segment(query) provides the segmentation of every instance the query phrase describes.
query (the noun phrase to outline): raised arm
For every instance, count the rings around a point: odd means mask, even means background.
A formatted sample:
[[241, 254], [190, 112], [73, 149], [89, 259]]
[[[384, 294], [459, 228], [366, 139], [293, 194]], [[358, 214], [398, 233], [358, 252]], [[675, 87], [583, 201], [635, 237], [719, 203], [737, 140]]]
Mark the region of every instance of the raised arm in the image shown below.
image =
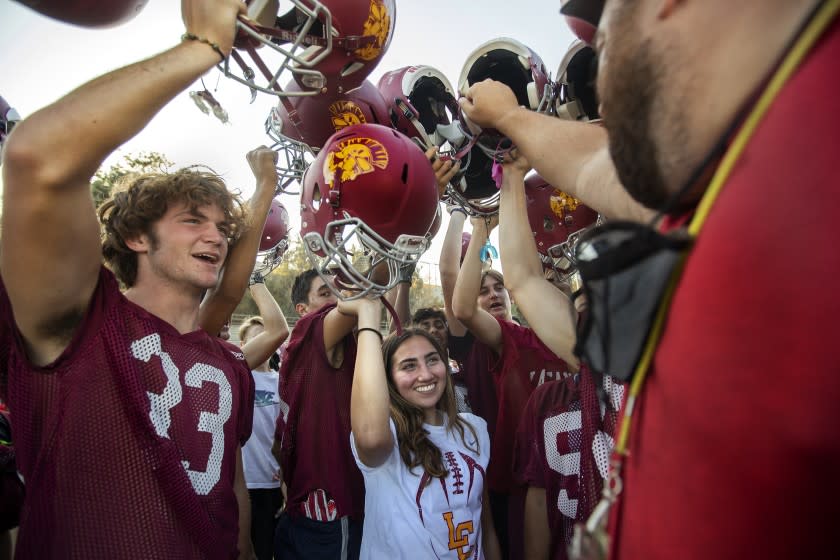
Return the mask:
[[576, 315], [571, 300], [545, 278], [527, 215], [524, 179], [529, 167], [521, 155], [518, 160], [504, 165], [500, 205], [500, 256], [505, 276], [505, 284], [512, 298], [516, 301], [517, 307], [541, 341], [572, 367], [576, 367], [578, 362], [573, 350], [576, 339]]
[[382, 352], [382, 340], [379, 329], [379, 322], [381, 314], [381, 305], [378, 301], [365, 298], [348, 302], [339, 302], [338, 309], [343, 313], [355, 315], [358, 319], [358, 343], [351, 398], [351, 427], [359, 459], [367, 466], [376, 467], [384, 463], [394, 446], [394, 439], [389, 427], [390, 409], [390, 401]]
[[209, 291], [202, 302], [199, 312], [199, 323], [202, 329], [215, 337], [241, 300], [248, 285], [249, 278], [254, 268], [255, 260], [262, 236], [263, 228], [275, 194], [277, 183], [276, 163], [278, 154], [264, 145], [249, 152], [246, 158], [256, 179], [255, 193], [249, 202], [249, 226], [230, 250], [219, 284], [215, 289]]
[[[396, 286], [387, 292], [385, 296], [389, 304], [393, 307], [400, 325], [406, 326], [411, 320], [410, 299], [410, 293], [415, 265], [406, 265], [400, 268], [400, 281]], [[386, 317], [388, 317], [389, 332], [395, 332], [397, 329], [397, 323], [389, 312]]]
[[439, 260], [439, 270], [444, 303], [444, 310], [447, 320], [449, 332], [455, 336], [462, 337], [466, 332], [466, 328], [456, 317], [452, 308], [455, 288], [461, 266], [460, 261], [463, 229], [466, 218], [466, 212], [459, 207], [455, 207], [450, 213], [449, 223], [445, 234]]
[[281, 309], [261, 278], [250, 286], [250, 293], [258, 308], [260, 316], [263, 320], [263, 331], [249, 340], [242, 348], [244, 354], [249, 367], [254, 369], [268, 360], [286, 339], [289, 333], [289, 328], [285, 317]]
[[[164, 105], [219, 61], [219, 54], [207, 44], [190, 40], [147, 60], [120, 69], [87, 83], [19, 124], [4, 147], [4, 212], [0, 263], [18, 327], [26, 341], [31, 360], [37, 364], [46, 364], [55, 359], [69, 342], [94, 290], [101, 261], [99, 228], [88, 183], [90, 178], [108, 154], [139, 132]], [[184, 21], [188, 32], [217, 43], [223, 52], [230, 52], [235, 30], [234, 21], [237, 14], [244, 11], [244, 4], [238, 0], [184, 0], [182, 4]]]
[[458, 100], [468, 118], [482, 126], [495, 128], [508, 136], [544, 179], [551, 184], [576, 197], [608, 218], [617, 218], [635, 221], [649, 221], [655, 213], [635, 201], [621, 185], [609, 153], [607, 131], [597, 125], [564, 120], [534, 112], [518, 105], [515, 96], [508, 86], [491, 79], [472, 85], [465, 98]]
[[490, 232], [498, 222], [498, 215], [486, 221], [480, 217], [471, 220], [473, 226], [472, 235], [465, 257], [458, 275], [453, 297], [453, 312], [455, 316], [478, 340], [494, 349], [496, 353], [501, 354], [502, 338], [501, 327], [495, 318], [485, 310], [479, 307], [477, 299], [481, 288], [481, 269], [480, 250], [488, 238]]

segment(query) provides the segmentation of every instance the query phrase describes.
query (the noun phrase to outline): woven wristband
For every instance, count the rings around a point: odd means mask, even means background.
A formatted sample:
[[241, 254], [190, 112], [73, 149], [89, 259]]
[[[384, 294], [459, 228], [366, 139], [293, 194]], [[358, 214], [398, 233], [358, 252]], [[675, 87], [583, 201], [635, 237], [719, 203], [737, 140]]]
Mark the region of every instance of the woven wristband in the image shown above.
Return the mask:
[[212, 42], [207, 38], [201, 37], [189, 32], [185, 32], [181, 37], [181, 40], [184, 41], [188, 40], [195, 41], [205, 44], [209, 45], [220, 57], [223, 62], [226, 57], [220, 47], [218, 43]]

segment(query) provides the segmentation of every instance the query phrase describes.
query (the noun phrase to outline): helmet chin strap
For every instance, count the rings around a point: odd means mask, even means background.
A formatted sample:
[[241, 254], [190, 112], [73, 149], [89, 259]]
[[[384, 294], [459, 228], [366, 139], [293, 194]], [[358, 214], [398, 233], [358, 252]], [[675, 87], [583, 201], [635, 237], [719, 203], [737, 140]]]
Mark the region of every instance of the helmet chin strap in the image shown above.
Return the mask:
[[395, 330], [398, 335], [402, 334], [403, 330], [400, 319], [394, 308], [384, 295], [380, 296], [380, 298], [385, 308], [390, 315], [395, 326]]

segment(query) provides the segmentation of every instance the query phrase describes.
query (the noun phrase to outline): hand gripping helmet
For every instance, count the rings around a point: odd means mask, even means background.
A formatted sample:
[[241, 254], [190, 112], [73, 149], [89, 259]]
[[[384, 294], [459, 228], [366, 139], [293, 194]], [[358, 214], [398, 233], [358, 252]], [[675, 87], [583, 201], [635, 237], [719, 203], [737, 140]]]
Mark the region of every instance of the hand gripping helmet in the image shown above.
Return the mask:
[[[376, 87], [366, 79], [359, 88], [339, 95], [333, 95], [281, 98], [277, 106], [272, 108], [266, 121], [266, 133], [275, 143], [270, 147], [279, 153], [277, 168], [282, 191], [291, 181], [300, 181], [306, 168], [331, 135], [345, 127], [355, 124], [373, 123], [387, 125], [389, 121], [388, 111], [385, 102]], [[290, 92], [301, 91], [298, 83], [291, 81], [285, 90]]]
[[446, 126], [451, 124], [458, 112], [458, 105], [449, 82], [445, 76], [438, 70], [429, 66], [408, 66], [383, 74], [378, 83], [378, 88], [388, 105], [391, 125], [397, 130], [409, 137], [416, 140], [426, 149], [432, 146], [441, 146], [447, 141], [438, 131], [438, 126]]
[[21, 119], [20, 114], [8, 104], [2, 96], [0, 96], [0, 151], [8, 135], [14, 127]]
[[597, 56], [593, 48], [581, 41], [575, 41], [562, 60], [557, 73], [557, 96], [555, 102], [555, 111], [558, 117], [568, 120], [591, 121], [596, 121], [600, 120], [597, 95], [595, 86], [597, 75]]
[[102, 27], [113, 26], [125, 22], [137, 15], [144, 7], [149, 0], [111, 0], [107, 1], [87, 0], [16, 0], [20, 3], [46, 16], [65, 22], [86, 27]]
[[587, 44], [593, 44], [595, 32], [596, 32], [604, 6], [605, 0], [561, 0], [562, 6], [560, 11], [564, 16], [569, 27], [575, 35]]
[[271, 204], [265, 223], [257, 255], [254, 271], [263, 277], [267, 275], [279, 265], [289, 245], [289, 238], [290, 226], [289, 215], [283, 204], [275, 198]]
[[[230, 57], [219, 66], [226, 76], [246, 85], [254, 91], [260, 91], [278, 96], [332, 94], [340, 94], [359, 87], [386, 52], [393, 34], [396, 15], [395, 0], [284, 0], [284, 4], [291, 5], [291, 9], [281, 14], [280, 0], [249, 0], [248, 5], [248, 19], [237, 22], [239, 33]], [[285, 73], [290, 73], [301, 87], [295, 92], [284, 91], [280, 86], [280, 78]], [[244, 55], [248, 56], [262, 77], [259, 81], [254, 70], [246, 61]]]
[[579, 282], [574, 259], [574, 247], [581, 234], [596, 223], [599, 214], [575, 198], [550, 185], [539, 174], [530, 174], [525, 181], [526, 207], [529, 221], [540, 258], [544, 268], [553, 272], [555, 280], [569, 283], [573, 291], [577, 291]]
[[[339, 298], [352, 299], [369, 294], [382, 295], [398, 283], [400, 265], [416, 263], [428, 245], [427, 235], [439, 203], [435, 174], [423, 151], [404, 135], [383, 125], [361, 124], [342, 129], [329, 139], [304, 176], [301, 197], [301, 234], [305, 249], [316, 271], [326, 280], [334, 273], [336, 282], [327, 282]], [[353, 294], [340, 293], [342, 289], [354, 290]]]
[[[508, 38], [498, 38], [485, 43], [472, 52], [463, 66], [459, 82], [459, 92], [464, 97], [472, 85], [487, 79], [493, 79], [509, 86], [516, 96], [518, 103], [534, 111], [545, 112], [550, 109], [552, 94], [552, 83], [541, 58], [532, 50], [518, 41]], [[476, 143], [488, 156], [496, 158], [500, 152], [509, 151], [512, 147], [510, 140], [494, 129], [481, 129], [461, 113], [459, 117], [465, 133], [477, 136]]]
[[475, 145], [470, 150], [469, 157], [462, 160], [462, 164], [465, 168], [461, 177], [453, 180], [447, 185], [445, 201], [460, 205], [470, 216], [489, 216], [497, 213], [500, 196], [499, 190], [492, 176], [493, 161], [479, 146]]

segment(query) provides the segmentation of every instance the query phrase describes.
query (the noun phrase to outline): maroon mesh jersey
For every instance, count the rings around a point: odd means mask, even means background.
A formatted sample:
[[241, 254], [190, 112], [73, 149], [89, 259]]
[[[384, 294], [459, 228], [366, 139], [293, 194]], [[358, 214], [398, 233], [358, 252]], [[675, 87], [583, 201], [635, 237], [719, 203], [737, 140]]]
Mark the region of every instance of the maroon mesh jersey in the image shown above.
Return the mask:
[[550, 557], [554, 560], [565, 560], [575, 521], [586, 520], [599, 499], [612, 448], [616, 422], [625, 387], [613, 383], [610, 377], [605, 377], [605, 389], [610, 398], [610, 407], [599, 405], [594, 384], [588, 370], [584, 367], [579, 375], [545, 383], [533, 392], [523, 413], [517, 434], [514, 461], [514, 473], [517, 480], [528, 485], [545, 489], [548, 524], [552, 535]]
[[561, 379], [569, 375], [567, 364], [543, 344], [532, 330], [509, 321], [499, 320], [503, 336], [502, 355], [491, 371], [495, 383], [498, 402], [498, 413], [495, 432], [492, 438], [491, 462], [488, 471], [488, 481], [492, 490], [499, 492], [509, 492], [515, 484], [513, 477], [513, 452], [516, 432], [527, 401], [534, 389], [546, 381]]
[[29, 365], [18, 343], [12, 347], [9, 365], [9, 404], [12, 412], [18, 465], [26, 480], [27, 489], [17, 547], [19, 558], [233, 558], [237, 557], [238, 509], [233, 489], [237, 447], [250, 435], [253, 399], [251, 374], [237, 348], [199, 331], [181, 335], [172, 326], [122, 297], [112, 273], [103, 268], [88, 310], [71, 343], [54, 363], [41, 369]]
[[323, 333], [324, 316], [336, 305], [327, 305], [319, 310], [305, 315], [295, 324], [281, 368], [280, 396], [284, 413], [278, 417], [275, 437], [281, 440], [281, 466], [288, 493], [288, 512], [293, 515], [304, 515], [322, 522], [346, 516], [361, 520], [364, 508], [364, 485], [363, 478], [352, 455], [350, 445], [350, 402], [357, 343], [351, 334], [343, 340], [343, 359], [341, 367], [335, 368], [328, 362], [324, 346]]

